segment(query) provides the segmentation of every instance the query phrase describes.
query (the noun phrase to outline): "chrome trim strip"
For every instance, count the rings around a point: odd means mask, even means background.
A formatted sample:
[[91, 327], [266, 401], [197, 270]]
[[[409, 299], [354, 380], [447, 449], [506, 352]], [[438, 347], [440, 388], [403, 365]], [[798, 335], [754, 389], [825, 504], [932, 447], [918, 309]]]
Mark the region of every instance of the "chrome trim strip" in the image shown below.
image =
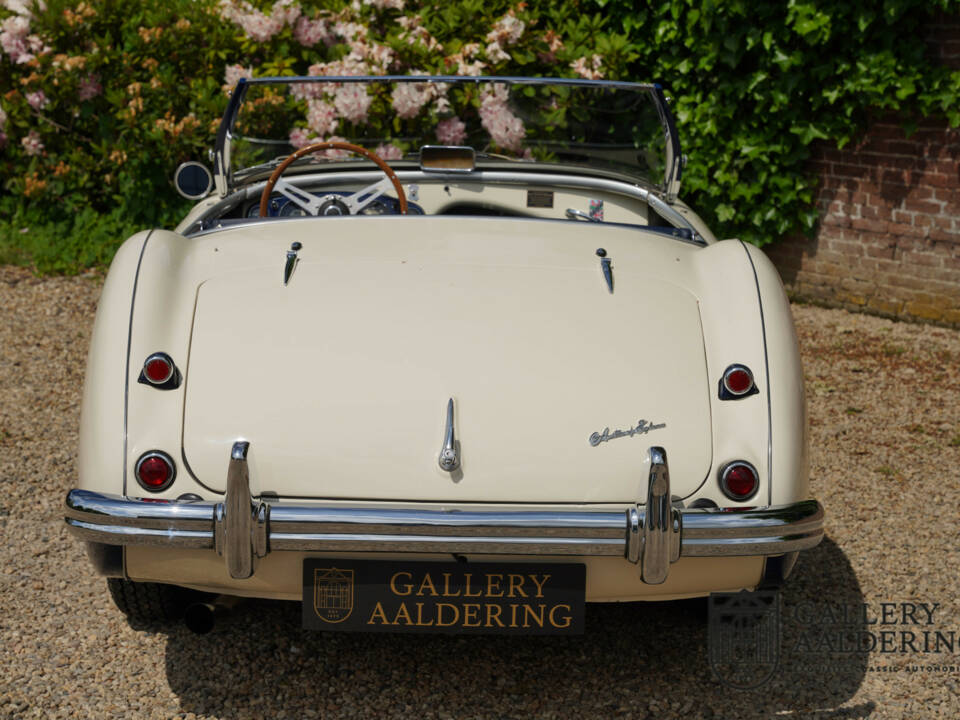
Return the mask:
[[149, 239], [154, 231], [150, 230], [145, 238], [139, 254], [132, 290], [130, 311], [127, 340], [124, 387], [123, 430], [123, 453], [122, 458], [123, 478], [122, 483], [123, 493], [125, 496], [127, 491], [128, 445], [128, 431], [130, 372], [130, 364], [136, 295], [141, 265]]
[[75, 536], [83, 540], [115, 545], [148, 545], [165, 547], [196, 548], [206, 549], [213, 547], [211, 532], [207, 530], [203, 531], [185, 530], [162, 530], [90, 523], [67, 517], [66, 524]]
[[767, 462], [768, 476], [768, 503], [772, 504], [773, 475], [772, 452], [772, 417], [770, 368], [766, 328], [762, 297], [760, 291], [758, 274], [752, 257], [745, 243], [740, 241], [752, 269], [758, 296], [758, 302], [763, 340], [765, 375], [767, 406], [768, 432]]
[[[528, 171], [475, 171], [468, 176], [463, 174], [409, 170], [395, 172], [401, 182], [425, 184], [433, 183], [495, 183], [528, 186], [552, 185], [558, 187], [600, 190], [629, 197], [637, 198], [645, 202], [659, 215], [676, 227], [690, 229], [693, 239], [675, 238], [681, 241], [704, 246], [708, 243], [681, 214], [649, 189], [624, 181], [574, 175], [537, 173]], [[366, 181], [378, 173], [372, 171], [303, 174], [291, 177], [289, 183], [296, 185], [309, 184], [325, 181], [331, 185], [347, 184]], [[215, 232], [259, 225], [263, 220], [253, 220], [184, 234], [190, 237], [197, 237]], [[254, 198], [259, 195], [267, 181], [261, 181], [239, 190], [244, 195], [238, 202]], [[283, 221], [316, 221], [316, 218], [290, 218]], [[208, 213], [214, 213], [223, 207], [219, 204], [209, 208]], [[426, 216], [431, 217], [449, 217], [445, 216]]]
[[443, 553], [461, 552], [465, 553], [562, 555], [623, 556], [623, 539], [554, 538], [550, 539], [536, 538], [485, 536], [458, 536], [444, 537], [413, 535], [347, 534], [271, 534], [271, 548], [278, 550], [321, 551], [381, 551], [392, 547], [393, 551]]

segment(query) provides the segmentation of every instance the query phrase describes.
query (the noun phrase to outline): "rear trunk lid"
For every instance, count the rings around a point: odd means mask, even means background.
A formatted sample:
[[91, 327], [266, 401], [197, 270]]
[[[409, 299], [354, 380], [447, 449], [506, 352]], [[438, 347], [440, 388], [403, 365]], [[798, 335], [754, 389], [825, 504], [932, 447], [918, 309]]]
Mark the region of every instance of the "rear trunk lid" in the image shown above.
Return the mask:
[[[697, 300], [684, 288], [648, 273], [665, 242], [632, 235], [614, 256], [615, 292], [610, 294], [592, 245], [560, 223], [556, 238], [533, 238], [528, 231], [542, 223], [526, 223], [508, 239], [494, 235], [486, 252], [463, 253], [412, 230], [411, 223], [393, 221], [388, 251], [374, 252], [379, 240], [356, 239], [353, 253], [313, 252], [308, 239], [288, 285], [282, 284], [282, 254], [269, 266], [244, 268], [210, 278], [199, 286], [186, 380], [183, 438], [185, 461], [198, 480], [215, 491], [224, 491], [230, 444], [239, 437], [250, 441], [251, 482], [256, 493], [270, 492], [285, 497], [408, 501], [550, 503], [627, 502], [645, 498], [646, 448], [659, 444], [668, 450], [674, 495], [686, 496], [701, 484], [711, 464], [710, 406]], [[455, 432], [460, 445], [461, 470], [450, 473], [439, 468], [449, 398], [455, 399]], [[607, 246], [619, 246], [612, 234]]]

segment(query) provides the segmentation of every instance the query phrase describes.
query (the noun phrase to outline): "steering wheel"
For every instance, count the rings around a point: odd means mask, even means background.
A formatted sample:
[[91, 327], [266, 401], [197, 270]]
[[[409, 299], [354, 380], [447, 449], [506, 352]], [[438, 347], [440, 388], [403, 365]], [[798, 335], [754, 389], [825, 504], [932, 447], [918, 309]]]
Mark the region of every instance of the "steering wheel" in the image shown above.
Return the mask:
[[[399, 202], [400, 214], [407, 214], [407, 200], [401, 184], [394, 171], [376, 153], [351, 143], [336, 141], [316, 143], [303, 147], [286, 158], [272, 173], [262, 191], [259, 209], [259, 217], [267, 217], [269, 200], [274, 189], [305, 210], [311, 215], [355, 215], [390, 189], [391, 184]], [[365, 156], [376, 164], [386, 177], [348, 196], [342, 196], [331, 194], [319, 196], [307, 192], [287, 182], [280, 177], [287, 167], [302, 156], [321, 150], [336, 149], [348, 151]]]

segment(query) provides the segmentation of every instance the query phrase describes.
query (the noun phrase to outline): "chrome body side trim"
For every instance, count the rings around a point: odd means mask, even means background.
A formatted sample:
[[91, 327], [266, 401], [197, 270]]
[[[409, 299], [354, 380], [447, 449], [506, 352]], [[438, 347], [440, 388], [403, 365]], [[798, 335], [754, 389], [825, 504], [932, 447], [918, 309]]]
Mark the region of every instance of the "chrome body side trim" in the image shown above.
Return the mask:
[[761, 330], [763, 338], [765, 382], [766, 386], [766, 401], [768, 430], [767, 453], [767, 468], [768, 502], [772, 504], [773, 477], [772, 408], [769, 354], [766, 325], [763, 307], [763, 300], [760, 288], [756, 267], [745, 243], [740, 242], [750, 264], [754, 279], [757, 293], [757, 298], [761, 324]]
[[146, 248], [154, 230], [150, 230], [144, 240], [138, 258], [131, 296], [130, 312], [127, 336], [124, 385], [123, 428], [123, 455], [122, 459], [123, 475], [122, 485], [124, 495], [127, 491], [129, 407], [129, 400], [131, 363], [131, 352], [135, 307], [140, 271]]

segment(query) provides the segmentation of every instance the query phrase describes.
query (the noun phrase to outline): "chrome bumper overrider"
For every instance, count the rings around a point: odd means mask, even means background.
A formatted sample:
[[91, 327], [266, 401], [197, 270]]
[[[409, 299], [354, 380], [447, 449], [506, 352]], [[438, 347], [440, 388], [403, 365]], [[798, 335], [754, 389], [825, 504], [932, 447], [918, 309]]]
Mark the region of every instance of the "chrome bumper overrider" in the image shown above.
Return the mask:
[[679, 508], [671, 504], [666, 452], [657, 446], [649, 449], [651, 464], [646, 502], [621, 511], [557, 510], [526, 511], [395, 509], [264, 502], [250, 496], [246, 457], [248, 444], [240, 441], [232, 447], [224, 502], [187, 502], [144, 500], [74, 489], [66, 495], [66, 521], [73, 534], [83, 540], [110, 545], [149, 545], [179, 548], [215, 549], [223, 557], [232, 578], [248, 578], [254, 573], [256, 558], [278, 551], [345, 552], [361, 551], [579, 556], [621, 556], [636, 564], [644, 582], [657, 585], [666, 579], [670, 564], [681, 557], [778, 555], [811, 548], [823, 537], [823, 509], [815, 499], [784, 505], [731, 511]]

